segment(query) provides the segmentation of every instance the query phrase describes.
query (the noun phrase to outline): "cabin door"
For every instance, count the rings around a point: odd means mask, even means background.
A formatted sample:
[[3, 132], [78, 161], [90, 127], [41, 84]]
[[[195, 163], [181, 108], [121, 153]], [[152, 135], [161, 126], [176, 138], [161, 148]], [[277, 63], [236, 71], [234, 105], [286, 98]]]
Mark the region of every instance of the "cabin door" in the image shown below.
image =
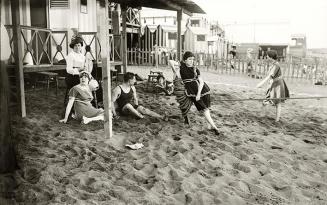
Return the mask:
[[[30, 0], [30, 5], [31, 25], [33, 27], [44, 28], [48, 28], [48, 0]], [[50, 49], [49, 47], [51, 43], [47, 43], [48, 46], [41, 46], [43, 41], [43, 45], [46, 40], [48, 33], [40, 30], [38, 32], [42, 41], [37, 37], [36, 41], [33, 45], [33, 49], [38, 55], [41, 59], [39, 63], [45, 64], [49, 64], [50, 62], [46, 54], [47, 53], [43, 53], [42, 58], [41, 54], [43, 51], [42, 47], [43, 49], [44, 47], [49, 56], [51, 56], [49, 53]], [[50, 42], [51, 38], [47, 41]]]

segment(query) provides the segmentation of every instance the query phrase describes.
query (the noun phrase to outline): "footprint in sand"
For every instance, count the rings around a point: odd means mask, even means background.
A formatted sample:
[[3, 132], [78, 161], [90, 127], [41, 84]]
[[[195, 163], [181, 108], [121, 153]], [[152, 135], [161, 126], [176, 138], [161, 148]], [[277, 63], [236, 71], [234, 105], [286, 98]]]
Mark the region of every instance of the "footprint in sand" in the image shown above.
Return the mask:
[[24, 178], [29, 182], [33, 184], [36, 184], [39, 180], [41, 176], [40, 170], [39, 170], [35, 168], [27, 168], [25, 172], [24, 173]]
[[241, 171], [245, 173], [250, 173], [251, 172], [251, 168], [247, 166], [243, 165], [239, 163], [235, 163], [232, 165], [234, 169]]
[[243, 161], [248, 161], [249, 159], [249, 158], [248, 154], [245, 153], [241, 151], [236, 151], [233, 153], [235, 157]]
[[306, 139], [303, 140], [303, 141], [308, 144], [316, 144], [316, 143], [310, 140]]

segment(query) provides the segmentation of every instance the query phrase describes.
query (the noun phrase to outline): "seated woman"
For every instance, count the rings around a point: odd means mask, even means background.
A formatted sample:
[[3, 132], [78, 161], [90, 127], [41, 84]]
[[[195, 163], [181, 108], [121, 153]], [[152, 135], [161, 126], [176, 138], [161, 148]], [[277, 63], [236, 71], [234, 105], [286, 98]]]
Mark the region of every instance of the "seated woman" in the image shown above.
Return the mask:
[[170, 82], [165, 80], [165, 77], [162, 75], [158, 75], [157, 80], [156, 88], [160, 91], [158, 92], [163, 92], [167, 95], [171, 95], [174, 91], [174, 85]]
[[91, 102], [93, 98], [90, 86], [89, 87], [89, 82], [91, 78], [91, 76], [88, 72], [84, 71], [82, 71], [79, 75], [80, 80], [80, 84], [77, 85], [71, 88], [69, 92], [69, 100], [67, 104], [65, 115], [64, 119], [63, 119], [58, 122], [61, 122], [66, 123], [67, 121], [72, 108], [74, 105], [74, 111], [73, 118], [80, 120], [85, 124], [87, 124], [92, 121], [100, 120], [104, 120], [103, 109], [97, 109], [92, 106]]

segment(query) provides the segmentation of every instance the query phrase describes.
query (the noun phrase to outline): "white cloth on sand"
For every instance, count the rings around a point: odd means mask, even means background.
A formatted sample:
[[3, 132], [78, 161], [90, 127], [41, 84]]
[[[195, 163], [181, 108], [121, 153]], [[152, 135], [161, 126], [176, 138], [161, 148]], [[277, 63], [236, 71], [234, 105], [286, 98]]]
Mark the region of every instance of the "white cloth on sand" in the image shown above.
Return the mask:
[[135, 150], [140, 149], [145, 146], [141, 143], [135, 143], [137, 144], [132, 144], [130, 145], [126, 144], [125, 146], [130, 148], [131, 149]]

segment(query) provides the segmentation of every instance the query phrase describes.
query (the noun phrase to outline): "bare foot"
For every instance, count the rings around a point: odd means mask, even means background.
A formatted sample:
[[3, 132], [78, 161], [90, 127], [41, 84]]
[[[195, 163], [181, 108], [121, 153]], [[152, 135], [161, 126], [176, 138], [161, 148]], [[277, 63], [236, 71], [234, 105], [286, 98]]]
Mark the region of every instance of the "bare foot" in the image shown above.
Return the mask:
[[84, 116], [83, 115], [82, 123], [84, 124], [88, 124], [90, 122], [89, 118], [88, 118]]

